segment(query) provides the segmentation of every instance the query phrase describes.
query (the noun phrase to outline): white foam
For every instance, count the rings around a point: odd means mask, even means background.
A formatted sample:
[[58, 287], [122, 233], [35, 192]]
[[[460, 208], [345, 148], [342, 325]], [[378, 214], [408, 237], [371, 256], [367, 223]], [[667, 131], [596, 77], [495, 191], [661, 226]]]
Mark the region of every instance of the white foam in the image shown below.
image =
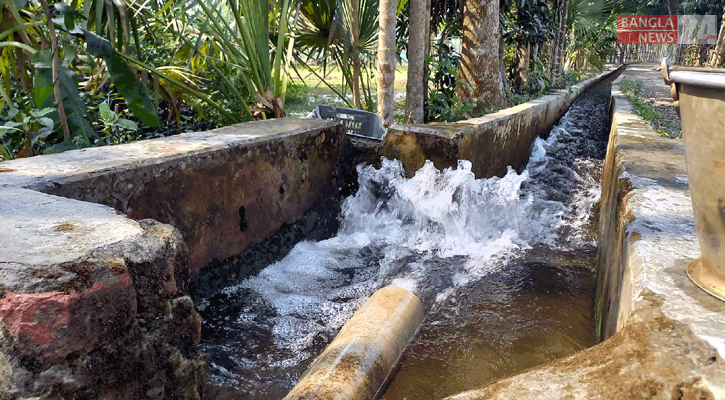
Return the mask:
[[[382, 158], [380, 169], [361, 165], [357, 167], [359, 190], [343, 202], [338, 236], [318, 242], [301, 242], [282, 260], [266, 268], [256, 276], [225, 290], [231, 294], [242, 289], [256, 291], [274, 310], [272, 321], [275, 344], [280, 348], [291, 349], [303, 355], [318, 334], [340, 328], [362, 302], [383, 284], [392, 284], [417, 293], [425, 288], [432, 275], [441, 276], [441, 271], [430, 271], [430, 260], [460, 258], [446, 266], [447, 277], [431, 298], [440, 301], [461, 286], [493, 272], [503, 264], [500, 260], [538, 243], [556, 244], [562, 227], [569, 227], [567, 241], [572, 242], [589, 240], [580, 232], [600, 194], [597, 183], [587, 172], [589, 165], [565, 165], [553, 158], [557, 152], [566, 151], [571, 134], [578, 129], [566, 115], [546, 140], [536, 138], [527, 168], [521, 174], [510, 168], [502, 178], [476, 179], [469, 161], [459, 161], [457, 167], [440, 171], [429, 161], [410, 179], [406, 178], [401, 162]], [[566, 205], [550, 193], [557, 190], [573, 192]], [[552, 187], [546, 180], [564, 184], [565, 188]]]

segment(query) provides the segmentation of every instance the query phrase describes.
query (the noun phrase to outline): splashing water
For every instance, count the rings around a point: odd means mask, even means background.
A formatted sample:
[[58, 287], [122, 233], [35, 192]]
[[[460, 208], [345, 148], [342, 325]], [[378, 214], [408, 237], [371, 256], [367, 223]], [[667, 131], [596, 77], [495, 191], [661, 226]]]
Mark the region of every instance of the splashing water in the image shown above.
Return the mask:
[[594, 246], [593, 235], [586, 227], [593, 207], [599, 200], [596, 167], [600, 154], [594, 154], [602, 139], [589, 134], [588, 124], [606, 124], [606, 116], [586, 110], [592, 106], [584, 100], [576, 103], [546, 139], [536, 138], [528, 165], [521, 174], [510, 168], [505, 176], [476, 180], [469, 161], [459, 161], [457, 168], [440, 171], [429, 161], [408, 180], [399, 161], [383, 159], [381, 169], [361, 165], [357, 167], [359, 192], [343, 201], [338, 236], [318, 242], [301, 242], [282, 260], [265, 268], [258, 275], [226, 288], [220, 293], [196, 303], [205, 319], [203, 349], [210, 359], [210, 379], [213, 384], [231, 386], [248, 398], [282, 398], [294, 384], [304, 370], [364, 301], [378, 288], [391, 284], [411, 290], [430, 308], [444, 299], [457, 288], [501, 270], [509, 260], [536, 246], [544, 245], [564, 247]]

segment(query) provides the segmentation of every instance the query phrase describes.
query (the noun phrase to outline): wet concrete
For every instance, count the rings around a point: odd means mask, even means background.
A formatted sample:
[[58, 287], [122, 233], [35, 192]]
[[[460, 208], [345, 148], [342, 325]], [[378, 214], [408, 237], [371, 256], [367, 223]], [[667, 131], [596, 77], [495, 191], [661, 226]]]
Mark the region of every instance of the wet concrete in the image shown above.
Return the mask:
[[385, 287], [375, 292], [355, 313], [325, 350], [313, 363], [284, 400], [305, 400], [309, 399], [332, 400], [338, 399], [355, 400], [365, 400], [375, 397], [424, 317], [424, 306], [414, 294], [405, 289], [397, 287]]

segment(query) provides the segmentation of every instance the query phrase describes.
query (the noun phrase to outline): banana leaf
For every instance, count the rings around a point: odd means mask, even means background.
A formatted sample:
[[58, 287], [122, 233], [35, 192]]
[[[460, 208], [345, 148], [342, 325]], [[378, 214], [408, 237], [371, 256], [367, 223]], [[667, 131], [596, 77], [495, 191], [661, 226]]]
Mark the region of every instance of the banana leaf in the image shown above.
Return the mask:
[[85, 29], [81, 29], [82, 34], [86, 42], [87, 48], [87, 52], [95, 57], [103, 58], [108, 68], [111, 80], [118, 91], [124, 98], [129, 109], [143, 124], [152, 127], [160, 127], [160, 122], [156, 110], [152, 101], [148, 95], [146, 89], [121, 56], [116, 51], [110, 41], [92, 32]]
[[[64, 146], [55, 145], [44, 152], [49, 153], [90, 146], [92, 138], [98, 136], [86, 117], [86, 105], [80, 95], [78, 88], [78, 75], [61, 63], [58, 72], [58, 77], [60, 85], [61, 97], [66, 113], [66, 120], [70, 129], [73, 134], [72, 138], [64, 142]], [[35, 53], [32, 60], [35, 70], [35, 74], [33, 82], [34, 100], [38, 108], [57, 107], [53, 93], [52, 54], [50, 50], [42, 50]], [[59, 121], [58, 111], [49, 114], [54, 120]]]

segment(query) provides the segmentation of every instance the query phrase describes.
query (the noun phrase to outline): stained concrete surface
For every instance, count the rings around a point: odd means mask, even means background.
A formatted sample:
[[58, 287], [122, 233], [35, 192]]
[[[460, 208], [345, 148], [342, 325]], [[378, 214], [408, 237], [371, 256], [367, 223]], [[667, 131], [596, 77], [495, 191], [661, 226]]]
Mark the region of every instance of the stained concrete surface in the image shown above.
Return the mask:
[[324, 186], [328, 184], [345, 142], [345, 136], [333, 121], [276, 119], [234, 125], [206, 132], [186, 133], [175, 136], [114, 146], [91, 148], [51, 155], [2, 162], [4, 172], [0, 172], [0, 187], [23, 187], [61, 196], [110, 206], [137, 220], [149, 218], [172, 225], [180, 230], [188, 246], [192, 275], [197, 276], [202, 268], [214, 260], [223, 260], [240, 254], [246, 249], [270, 236], [284, 224], [297, 220], [312, 205]]
[[[73, 261], [89, 255], [93, 250], [125, 240], [132, 240], [142, 234], [143, 230], [137, 222], [106, 206], [44, 194], [36, 191], [18, 188], [3, 188], [0, 192], [0, 220], [12, 225], [12, 229], [0, 229], [0, 241], [4, 247], [2, 261], [3, 265], [11, 264], [24, 265], [53, 265]], [[10, 282], [17, 277], [11, 274], [1, 274], [0, 279], [5, 290], [27, 290], [44, 289], [43, 287], [31, 288], [21, 288]], [[12, 273], [30, 273], [23, 270]]]
[[201, 321], [185, 291], [190, 276], [187, 262], [187, 249], [177, 229], [151, 220], [135, 221], [106, 206], [46, 194], [27, 189], [5, 187], [0, 190], [0, 241], [3, 245], [0, 258], [0, 400], [32, 397], [49, 398], [162, 398], [166, 396], [192, 399], [200, 397], [203, 360], [197, 346]]
[[[310, 130], [318, 130], [332, 127], [337, 125], [331, 121], [313, 120], [276, 119], [233, 125], [203, 132], [191, 132], [152, 140], [138, 141], [116, 146], [95, 147], [49, 155], [5, 161], [2, 165], [4, 170], [0, 175], [0, 186], [9, 186], [30, 188], [42, 191], [46, 187], [96, 176], [112, 170], [137, 168], [148, 164], [161, 165], [166, 162], [183, 159], [195, 154], [212, 152], [233, 147], [242, 147], [262, 142], [273, 142], [282, 139], [297, 136]], [[160, 169], [159, 174], [166, 173]]]
[[[622, 283], [631, 286], [631, 295], [620, 295], [619, 304], [634, 304], [638, 293], [646, 288], [663, 297], [662, 312], [669, 318], [686, 323], [698, 335], [717, 348], [721, 357], [725, 356], [725, 303], [717, 302], [687, 279], [684, 266], [699, 256], [700, 252], [694, 225], [691, 199], [689, 191], [683, 141], [679, 139], [668, 139], [660, 137], [639, 117], [634, 114], [630, 105], [615, 85], [613, 89], [614, 107], [613, 123], [616, 128], [616, 143], [609, 149], [613, 152], [611, 162], [617, 174], [615, 185], [619, 188], [618, 213], [623, 235], [626, 278]], [[611, 317], [603, 322], [605, 326], [622, 325], [621, 317]], [[636, 79], [636, 75], [630, 75], [626, 70], [620, 79]], [[660, 72], [651, 70], [650, 75], [657, 76]]]

